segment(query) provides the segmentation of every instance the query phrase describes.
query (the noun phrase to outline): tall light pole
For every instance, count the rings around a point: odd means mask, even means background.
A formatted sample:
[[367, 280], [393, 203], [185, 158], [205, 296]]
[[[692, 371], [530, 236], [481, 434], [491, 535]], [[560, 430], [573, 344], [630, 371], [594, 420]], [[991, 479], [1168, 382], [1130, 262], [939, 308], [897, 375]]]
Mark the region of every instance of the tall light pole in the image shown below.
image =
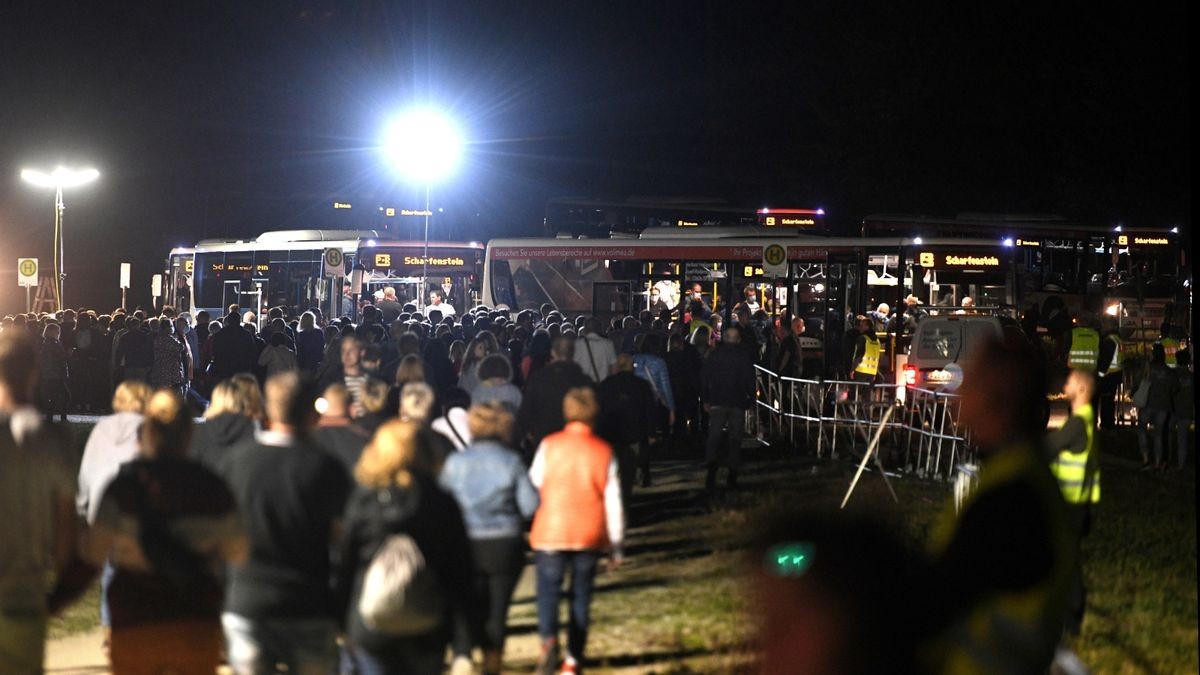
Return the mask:
[[54, 277], [60, 311], [66, 308], [64, 297], [64, 281], [66, 275], [64, 269], [64, 257], [65, 249], [63, 231], [63, 213], [65, 209], [63, 201], [63, 189], [82, 186], [95, 180], [100, 176], [98, 170], [91, 168], [76, 170], [60, 166], [48, 173], [31, 169], [25, 169], [20, 172], [23, 180], [37, 187], [55, 189], [54, 249]]
[[427, 281], [428, 277], [430, 198], [432, 184], [449, 176], [458, 163], [463, 141], [457, 127], [446, 117], [431, 109], [419, 108], [404, 112], [392, 120], [385, 131], [383, 143], [383, 150], [388, 161], [399, 174], [414, 184], [423, 186], [425, 190], [424, 223], [424, 245], [419, 307], [423, 310], [428, 299]]

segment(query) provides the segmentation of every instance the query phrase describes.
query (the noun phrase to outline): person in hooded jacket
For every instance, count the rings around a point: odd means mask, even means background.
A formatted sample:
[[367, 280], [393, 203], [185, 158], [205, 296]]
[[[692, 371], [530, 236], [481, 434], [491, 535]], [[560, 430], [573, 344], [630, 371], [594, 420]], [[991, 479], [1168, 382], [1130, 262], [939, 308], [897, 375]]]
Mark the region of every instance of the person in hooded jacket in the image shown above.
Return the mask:
[[243, 373], [221, 382], [214, 388], [212, 402], [205, 414], [205, 424], [197, 425], [191, 444], [190, 457], [218, 473], [223, 460], [230, 450], [239, 445], [252, 442], [264, 416], [263, 402], [256, 378], [252, 375]]

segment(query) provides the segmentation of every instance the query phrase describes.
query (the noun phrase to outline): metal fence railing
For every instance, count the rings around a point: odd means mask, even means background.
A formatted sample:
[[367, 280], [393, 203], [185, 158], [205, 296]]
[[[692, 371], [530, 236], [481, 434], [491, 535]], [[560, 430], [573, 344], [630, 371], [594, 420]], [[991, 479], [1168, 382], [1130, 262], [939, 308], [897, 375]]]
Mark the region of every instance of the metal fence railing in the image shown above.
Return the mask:
[[[895, 384], [877, 384], [835, 379], [786, 377], [757, 365], [758, 396], [752, 423], [759, 438], [769, 443], [771, 439], [786, 440], [793, 445], [802, 439], [814, 449], [818, 458], [836, 458], [846, 443], [866, 442], [881, 426], [885, 446], [903, 453], [903, 470], [925, 477], [950, 479], [958, 463], [974, 461], [974, 450], [967, 435], [958, 426], [958, 396], [944, 392], [909, 387], [900, 401]], [[885, 414], [889, 408], [896, 408], [889, 418]]]

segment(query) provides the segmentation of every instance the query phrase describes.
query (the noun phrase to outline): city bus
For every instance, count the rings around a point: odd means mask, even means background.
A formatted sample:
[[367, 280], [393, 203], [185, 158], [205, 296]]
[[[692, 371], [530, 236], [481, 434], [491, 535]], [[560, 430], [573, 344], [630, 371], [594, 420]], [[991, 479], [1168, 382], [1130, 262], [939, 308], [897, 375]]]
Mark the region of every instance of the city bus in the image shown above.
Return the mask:
[[546, 236], [568, 235], [573, 236], [606, 237], [612, 233], [637, 234], [649, 228], [691, 228], [757, 226], [811, 232], [825, 232], [825, 214], [823, 209], [801, 208], [748, 208], [732, 206], [720, 200], [697, 198], [655, 198], [641, 197], [624, 201], [565, 198], [548, 200], [545, 213], [544, 228]]
[[[844, 353], [844, 342], [854, 316], [876, 309], [880, 302], [896, 308], [912, 293], [931, 311], [961, 311], [961, 300], [970, 295], [975, 301], [975, 310], [1015, 316], [1016, 282], [1012, 261], [1014, 248], [993, 239], [843, 238], [800, 235], [781, 236], [778, 230], [764, 227], [735, 227], [685, 231], [650, 227], [637, 236], [614, 236], [607, 239], [568, 238], [498, 239], [489, 242], [483, 264], [483, 304], [517, 311], [549, 304], [568, 314], [588, 314], [607, 319], [647, 310], [652, 288], [667, 307], [677, 307], [681, 296], [692, 283], [701, 283], [707, 303], [728, 320], [732, 307], [744, 297], [746, 287], [754, 287], [772, 317], [787, 315], [805, 318], [807, 336], [821, 342], [827, 370], [836, 370]], [[772, 268], [764, 258], [767, 248], [781, 247], [787, 258]], [[906, 344], [890, 347], [890, 356], [902, 352]]]
[[355, 265], [355, 270], [362, 270], [361, 291], [364, 296], [370, 297], [388, 287], [394, 288], [399, 303], [411, 302], [422, 307], [428, 300], [428, 292], [438, 288], [443, 292], [445, 301], [460, 312], [478, 305], [485, 247], [481, 242], [429, 242], [427, 246], [423, 241], [373, 239], [359, 244]]
[[[190, 306], [195, 312], [206, 311], [214, 318], [223, 316], [231, 304], [237, 304], [245, 311], [254, 311], [260, 316], [267, 307], [285, 307], [291, 315], [316, 307], [332, 317], [352, 312], [354, 307], [343, 300], [350, 267], [361, 241], [368, 241], [379, 234], [373, 230], [290, 230], [267, 232], [252, 240], [204, 240], [195, 245], [193, 253]], [[324, 277], [322, 255], [329, 247], [342, 250], [344, 269], [339, 277]]]
[[1063, 305], [1070, 314], [1087, 317], [1112, 316], [1127, 338], [1142, 342], [1158, 340], [1161, 325], [1190, 326], [1190, 265], [1187, 248], [1177, 228], [1100, 227], [1076, 224], [1060, 216], [972, 214], [968, 213], [951, 218], [878, 214], [865, 217], [862, 224], [862, 235], [868, 237], [922, 236], [929, 237], [998, 237], [1014, 246], [1018, 280], [1018, 300], [1022, 307], [1038, 306], [1040, 315], [1047, 315], [1046, 306]]

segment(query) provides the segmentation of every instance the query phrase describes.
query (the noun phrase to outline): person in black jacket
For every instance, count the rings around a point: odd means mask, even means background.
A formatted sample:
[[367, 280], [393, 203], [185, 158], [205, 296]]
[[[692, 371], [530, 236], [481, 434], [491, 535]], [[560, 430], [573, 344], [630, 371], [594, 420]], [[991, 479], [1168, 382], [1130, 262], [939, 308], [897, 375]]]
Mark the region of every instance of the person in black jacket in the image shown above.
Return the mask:
[[224, 326], [213, 336], [212, 355], [213, 374], [218, 381], [226, 379], [238, 373], [255, 373], [259, 350], [254, 337], [242, 327], [240, 317], [236, 314], [230, 313], [223, 321]]
[[741, 331], [737, 325], [731, 325], [725, 330], [722, 342], [706, 358], [702, 372], [701, 398], [709, 415], [709, 429], [706, 444], [706, 460], [707, 464], [706, 489], [710, 491], [715, 487], [716, 475], [724, 453], [728, 468], [726, 483], [730, 489], [737, 488], [737, 475], [740, 464], [740, 448], [746, 411], [753, 405], [756, 391], [754, 365], [747, 353], [740, 347]]
[[653, 391], [647, 380], [635, 375], [632, 355], [622, 354], [617, 357], [616, 366], [617, 372], [604, 379], [597, 388], [600, 411], [596, 426], [597, 434], [612, 445], [618, 461], [622, 497], [628, 509], [635, 477], [635, 462], [640, 473], [641, 485], [646, 488], [650, 485], [649, 466], [649, 438], [654, 429], [657, 404]]
[[592, 387], [592, 382], [574, 360], [574, 339], [563, 335], [554, 341], [551, 351], [551, 361], [531, 375], [524, 390], [522, 403], [518, 413], [518, 427], [530, 443], [529, 448], [536, 448], [546, 435], [561, 430], [565, 424], [562, 411], [562, 403], [567, 391], [575, 387]]
[[[415, 421], [390, 420], [379, 428], [354, 469], [358, 485], [346, 505], [335, 584], [350, 655], [360, 672], [389, 672], [422, 675], [443, 672], [444, 657], [455, 620], [465, 623], [470, 634], [479, 636], [482, 623], [475, 591], [471, 551], [462, 514], [456, 499], [437, 484], [431, 467], [425, 465], [419, 449], [422, 425]], [[441, 623], [426, 633], [398, 636], [368, 627], [359, 610], [365, 577], [376, 552], [390, 535], [410, 536], [437, 580], [446, 610]]]
[[242, 373], [220, 383], [214, 389], [211, 403], [205, 414], [205, 424], [197, 425], [191, 441], [189, 457], [214, 471], [218, 471], [228, 453], [234, 448], [244, 444], [253, 443], [256, 431], [263, 418], [263, 404], [257, 381], [251, 374]]

